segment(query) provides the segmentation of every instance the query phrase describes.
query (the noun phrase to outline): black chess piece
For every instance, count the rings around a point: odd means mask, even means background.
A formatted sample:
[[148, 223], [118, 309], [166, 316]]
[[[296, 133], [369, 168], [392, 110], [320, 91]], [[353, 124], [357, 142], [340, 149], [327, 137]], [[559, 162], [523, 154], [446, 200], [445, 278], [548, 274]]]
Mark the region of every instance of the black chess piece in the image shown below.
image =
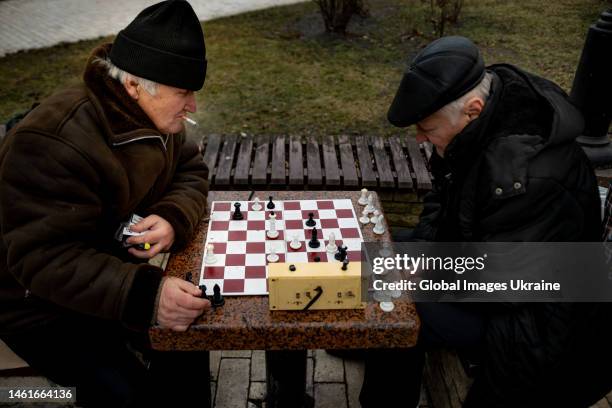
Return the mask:
[[305, 223], [306, 226], [310, 227], [314, 227], [316, 224], [316, 223], [313, 217], [314, 217], [314, 212], [313, 214], [312, 212], [308, 214], [309, 218], [308, 219]]
[[241, 205], [240, 203], [236, 203], [234, 204], [235, 210], [232, 216], [233, 221], [234, 220], [242, 220], [244, 219], [244, 215], [243, 214], [240, 210]]
[[317, 255], [318, 256], [314, 256], [313, 260], [315, 261], [313, 262], [320, 262], [321, 258]]
[[340, 246], [338, 247], [338, 251], [334, 256], [334, 258], [339, 261], [342, 262], [346, 259], [347, 255], [347, 246]]
[[208, 297], [206, 293], [207, 289], [205, 285], [200, 285], [199, 288], [200, 289], [202, 293], [201, 293], [200, 297], [204, 299], [208, 299]]
[[312, 228], [312, 235], [311, 239], [308, 244], [310, 248], [319, 248], [320, 246], [320, 242], [318, 239], [318, 232], [316, 228]]
[[192, 282], [192, 274], [191, 272], [187, 272], [185, 276], [185, 281]]
[[275, 208], [275, 204], [273, 202], [273, 197], [271, 196], [269, 196], [269, 201], [266, 206], [267, 209], [273, 209]]
[[346, 258], [342, 261], [342, 268], [340, 268], [344, 271], [346, 271], [348, 267], [349, 261], [348, 257], [344, 257]]
[[289, 266], [289, 270], [293, 272], [296, 271], [296, 266], [292, 264]]
[[218, 284], [215, 284], [213, 288], [212, 306], [215, 307], [220, 307], [224, 305], [225, 301], [221, 292], [220, 288]]

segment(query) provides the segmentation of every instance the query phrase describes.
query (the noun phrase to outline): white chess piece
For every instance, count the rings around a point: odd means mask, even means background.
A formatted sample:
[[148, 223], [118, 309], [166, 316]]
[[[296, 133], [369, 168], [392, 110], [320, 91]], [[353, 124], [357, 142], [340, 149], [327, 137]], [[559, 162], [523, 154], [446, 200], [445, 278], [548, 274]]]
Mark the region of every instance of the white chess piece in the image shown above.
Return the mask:
[[302, 244], [299, 240], [297, 235], [294, 235], [289, 245], [291, 249], [297, 250], [301, 248]]
[[385, 233], [384, 220], [384, 216], [382, 215], [381, 214], [378, 218], [378, 219], [375, 226], [374, 225], [373, 231], [374, 233], [380, 235]]
[[361, 195], [357, 203], [363, 206], [364, 206], [368, 203], [367, 198], [367, 194], [368, 190], [365, 188], [364, 187], [361, 191]]
[[370, 223], [370, 219], [368, 216], [368, 212], [367, 208], [364, 208], [363, 212], [362, 210], [362, 215], [359, 219], [359, 220], [362, 224], [366, 224]]
[[391, 312], [393, 309], [394, 311], [394, 303], [390, 301], [384, 301], [379, 303], [380, 308], [385, 312]]
[[330, 232], [328, 239], [328, 244], [326, 247], [326, 251], [330, 253], [334, 253], [336, 252], [338, 248], [335, 242], [335, 234], [332, 232]]
[[211, 264], [215, 264], [217, 262], [217, 258], [214, 253], [214, 245], [209, 243], [206, 248], [207, 252], [205, 258], [205, 263], [209, 265]]
[[255, 197], [254, 202], [252, 206], [252, 210], [255, 211], [261, 211], [263, 207], [262, 206], [258, 197]]
[[390, 257], [392, 254], [392, 252], [390, 248], [390, 244], [388, 242], [384, 242], [382, 243], [382, 247], [378, 252], [378, 254], [382, 257]]
[[367, 204], [364, 210], [367, 210], [368, 215], [369, 214], [374, 212], [375, 210], [375, 208], [373, 204], [373, 195], [371, 194], [369, 194], [367, 200]]
[[278, 262], [279, 258], [279, 257], [276, 253], [276, 248], [273, 246], [270, 247], [270, 252], [267, 256], [267, 261], [273, 263]]
[[276, 221], [276, 215], [272, 212], [269, 216], [269, 228], [267, 232], [266, 233], [268, 238], [274, 239], [278, 237], [279, 233], [276, 229], [276, 224], [275, 219]]
[[378, 210], [374, 210], [373, 216], [370, 219], [370, 223], [375, 224], [376, 224], [378, 219], [380, 215], [380, 211]]

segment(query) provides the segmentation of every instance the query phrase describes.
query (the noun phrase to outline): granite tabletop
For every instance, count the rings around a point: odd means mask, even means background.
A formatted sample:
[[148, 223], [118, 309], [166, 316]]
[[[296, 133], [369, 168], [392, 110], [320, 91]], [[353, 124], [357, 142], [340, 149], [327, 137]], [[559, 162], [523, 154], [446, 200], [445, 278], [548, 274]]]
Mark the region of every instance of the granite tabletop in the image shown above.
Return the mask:
[[[152, 347], [159, 350], [228, 350], [251, 349], [329, 349], [412, 347], [416, 343], [419, 326], [419, 322], [414, 305], [408, 299], [395, 299], [395, 310], [383, 313], [376, 301], [369, 301], [365, 309], [349, 310], [269, 311], [267, 296], [225, 296], [225, 306], [205, 312], [186, 332], [179, 332], [153, 327], [149, 333]], [[206, 217], [199, 226], [193, 240], [185, 250], [170, 257], [166, 270], [169, 276], [184, 277], [187, 272], [192, 272], [195, 283], [199, 280], [205, 240], [208, 225]], [[358, 218], [362, 209], [357, 203], [360, 193], [355, 191], [256, 191], [253, 196], [262, 199], [271, 195], [277, 200], [328, 199], [351, 198]], [[251, 193], [247, 191], [214, 191], [209, 193], [209, 204], [213, 201], [247, 200]], [[389, 229], [382, 235], [373, 234], [371, 225], [367, 225], [361, 229], [366, 242], [390, 241]], [[373, 193], [376, 207], [384, 213], [377, 196]]]

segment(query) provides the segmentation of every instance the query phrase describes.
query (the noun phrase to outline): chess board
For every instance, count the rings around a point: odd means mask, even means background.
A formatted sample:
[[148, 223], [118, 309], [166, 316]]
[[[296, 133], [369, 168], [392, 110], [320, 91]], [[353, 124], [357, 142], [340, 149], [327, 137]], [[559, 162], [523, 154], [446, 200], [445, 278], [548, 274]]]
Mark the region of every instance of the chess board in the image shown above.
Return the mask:
[[[223, 295], [268, 295], [267, 278], [267, 256], [273, 246], [279, 257], [279, 263], [315, 262], [315, 257], [319, 257], [320, 262], [339, 262], [334, 259], [334, 254], [326, 251], [329, 236], [333, 231], [337, 246], [346, 245], [349, 261], [361, 262], [361, 244], [363, 240], [359, 222], [350, 199], [328, 199], [326, 200], [296, 200], [274, 201], [275, 208], [271, 210], [266, 208], [266, 202], [261, 202], [262, 210], [253, 211], [253, 201], [212, 201], [211, 213], [205, 245], [213, 244], [217, 262], [207, 265], [203, 258], [199, 285], [206, 285], [208, 295], [212, 295], [212, 290], [215, 284], [220, 285]], [[313, 213], [319, 240], [321, 244], [319, 248], [309, 248], [308, 243], [312, 236], [312, 228], [305, 225], [309, 213]], [[276, 216], [276, 229], [280, 234], [274, 239], [267, 238], [266, 231], [269, 227], [268, 217], [272, 211]], [[244, 220], [232, 220], [235, 202], [240, 202]], [[295, 235], [302, 244], [301, 248], [294, 250], [288, 245]]]

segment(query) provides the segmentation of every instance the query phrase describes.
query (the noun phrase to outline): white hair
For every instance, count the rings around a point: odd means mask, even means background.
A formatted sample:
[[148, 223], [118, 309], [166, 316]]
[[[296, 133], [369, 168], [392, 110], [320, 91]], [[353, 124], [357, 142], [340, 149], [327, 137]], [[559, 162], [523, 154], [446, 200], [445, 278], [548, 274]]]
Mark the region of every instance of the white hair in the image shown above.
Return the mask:
[[151, 95], [153, 96], [157, 94], [158, 87], [158, 83], [147, 79], [145, 79], [129, 73], [119, 68], [111, 62], [109, 58], [102, 59], [100, 58], [95, 58], [93, 63], [98, 63], [104, 66], [107, 70], [110, 77], [118, 81], [123, 84], [131, 79], [135, 80], [139, 84]]
[[467, 93], [454, 101], [449, 103], [440, 109], [439, 111], [445, 115], [452, 123], [456, 123], [461, 114], [466, 102], [473, 97], [480, 97], [485, 103], [489, 96], [492, 79], [492, 74], [489, 72], [485, 72], [485, 75], [479, 84]]

